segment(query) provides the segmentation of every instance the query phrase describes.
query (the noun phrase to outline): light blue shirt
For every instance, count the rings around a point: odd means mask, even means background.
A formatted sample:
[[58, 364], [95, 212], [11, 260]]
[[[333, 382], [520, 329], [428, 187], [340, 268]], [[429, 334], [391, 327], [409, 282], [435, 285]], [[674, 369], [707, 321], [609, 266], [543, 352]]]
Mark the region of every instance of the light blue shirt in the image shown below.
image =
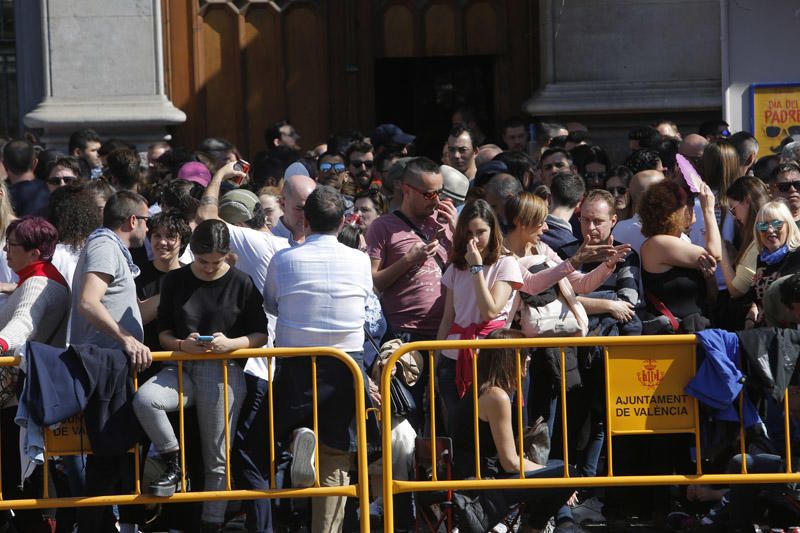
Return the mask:
[[364, 342], [365, 310], [368, 296], [373, 286], [370, 261], [367, 254], [339, 243], [335, 235], [312, 234], [306, 238], [304, 243], [277, 252], [270, 263], [264, 290], [264, 301], [267, 312], [277, 316], [275, 345], [280, 347], [331, 346], [350, 352], [362, 351]]

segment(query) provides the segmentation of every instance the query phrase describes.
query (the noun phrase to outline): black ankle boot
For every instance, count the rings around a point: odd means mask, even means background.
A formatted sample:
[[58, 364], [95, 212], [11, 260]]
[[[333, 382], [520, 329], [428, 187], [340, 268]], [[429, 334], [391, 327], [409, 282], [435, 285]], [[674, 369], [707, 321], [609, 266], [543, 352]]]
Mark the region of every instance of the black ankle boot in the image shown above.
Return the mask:
[[155, 496], [164, 497], [169, 497], [173, 495], [175, 491], [180, 489], [181, 475], [181, 471], [179, 451], [161, 454], [166, 463], [166, 469], [160, 477], [149, 485], [150, 493]]

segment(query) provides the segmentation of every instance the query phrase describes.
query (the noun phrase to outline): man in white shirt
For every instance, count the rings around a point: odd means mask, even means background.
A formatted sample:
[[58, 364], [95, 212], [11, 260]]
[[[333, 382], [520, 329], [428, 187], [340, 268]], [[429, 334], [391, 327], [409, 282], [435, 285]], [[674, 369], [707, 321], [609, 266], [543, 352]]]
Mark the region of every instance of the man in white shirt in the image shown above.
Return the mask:
[[[363, 370], [364, 321], [367, 297], [372, 287], [371, 265], [368, 255], [337, 242], [337, 235], [344, 222], [344, 202], [340, 194], [329, 186], [319, 186], [309, 195], [303, 208], [308, 235], [303, 244], [278, 252], [270, 262], [264, 292], [266, 310], [277, 316], [276, 347], [332, 346], [347, 352]], [[320, 484], [324, 486], [348, 485], [352, 451], [356, 443], [351, 441], [350, 430], [355, 414], [355, 396], [351, 372], [341, 363], [325, 356], [317, 359], [317, 403], [318, 407]], [[317, 440], [310, 430], [312, 412], [311, 358], [301, 357], [281, 360], [275, 385], [277, 408], [282, 416], [276, 417], [275, 436], [280, 440], [297, 427], [293, 443], [292, 483], [295, 487], [312, 485], [314, 478], [314, 449]], [[344, 514], [344, 497], [313, 498], [312, 505], [312, 532], [341, 531]]]

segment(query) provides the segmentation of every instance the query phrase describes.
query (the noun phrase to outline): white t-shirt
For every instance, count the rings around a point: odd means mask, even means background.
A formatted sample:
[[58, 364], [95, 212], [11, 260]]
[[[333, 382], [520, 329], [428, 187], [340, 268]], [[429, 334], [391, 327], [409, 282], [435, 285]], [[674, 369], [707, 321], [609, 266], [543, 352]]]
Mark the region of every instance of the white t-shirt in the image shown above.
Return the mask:
[[[454, 323], [462, 327], [466, 327], [482, 322], [477, 301], [477, 295], [473, 278], [478, 274], [472, 274], [468, 269], [464, 270], [457, 269], [451, 264], [442, 276], [442, 284], [453, 293], [453, 301], [455, 312]], [[515, 257], [509, 255], [500, 257], [498, 261], [484, 269], [484, 277], [490, 290], [497, 281], [505, 281], [511, 284], [513, 290], [502, 310], [494, 320], [506, 320], [513, 304], [515, 292], [522, 284], [522, 276], [518, 262]], [[457, 359], [459, 350], [443, 350], [441, 354], [452, 359]], [[454, 334], [447, 337], [448, 340], [460, 339], [460, 335]]]
[[[238, 255], [236, 267], [250, 276], [259, 292], [263, 294], [267, 271], [271, 260], [277, 251], [289, 247], [288, 241], [275, 235], [248, 228], [226, 224], [229, 230], [231, 250]], [[245, 372], [265, 380], [269, 380], [269, 373], [266, 358], [249, 358], [245, 366]], [[267, 312], [269, 338], [267, 347], [274, 346], [276, 317]]]

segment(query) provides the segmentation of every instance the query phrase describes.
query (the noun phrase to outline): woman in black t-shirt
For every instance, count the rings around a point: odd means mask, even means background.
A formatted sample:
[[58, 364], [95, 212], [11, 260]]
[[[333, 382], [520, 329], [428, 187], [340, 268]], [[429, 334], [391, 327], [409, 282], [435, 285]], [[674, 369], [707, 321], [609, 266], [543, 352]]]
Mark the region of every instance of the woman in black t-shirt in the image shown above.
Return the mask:
[[[230, 352], [238, 349], [264, 346], [267, 341], [267, 322], [261, 295], [248, 275], [230, 266], [227, 261], [230, 236], [226, 226], [221, 220], [208, 220], [197, 226], [189, 242], [196, 260], [188, 266], [169, 272], [164, 278], [158, 310], [159, 337], [162, 348], [196, 354]], [[194, 361], [184, 363], [183, 389], [185, 405], [196, 405], [201, 436], [200, 442], [205, 470], [204, 491], [224, 490], [226, 454], [224, 432], [223, 365], [227, 365], [228, 379], [228, 420], [231, 427], [235, 427], [246, 390], [242, 365], [232, 361]], [[178, 441], [166, 414], [179, 408], [177, 365], [169, 364], [140, 388], [134, 399], [134, 408], [142, 426], [157, 450], [167, 460], [167, 470], [159, 479], [150, 484], [150, 493], [159, 496], [171, 496], [178, 487], [181, 477]], [[226, 501], [210, 501], [203, 504], [202, 521], [209, 530], [216, 530], [224, 520]]]
[[791, 212], [784, 201], [777, 200], [765, 204], [758, 212], [753, 229], [758, 251], [756, 269], [750, 294], [752, 301], [745, 323], [745, 330], [764, 324], [762, 299], [770, 285], [780, 277], [800, 272], [800, 231], [795, 224]]

